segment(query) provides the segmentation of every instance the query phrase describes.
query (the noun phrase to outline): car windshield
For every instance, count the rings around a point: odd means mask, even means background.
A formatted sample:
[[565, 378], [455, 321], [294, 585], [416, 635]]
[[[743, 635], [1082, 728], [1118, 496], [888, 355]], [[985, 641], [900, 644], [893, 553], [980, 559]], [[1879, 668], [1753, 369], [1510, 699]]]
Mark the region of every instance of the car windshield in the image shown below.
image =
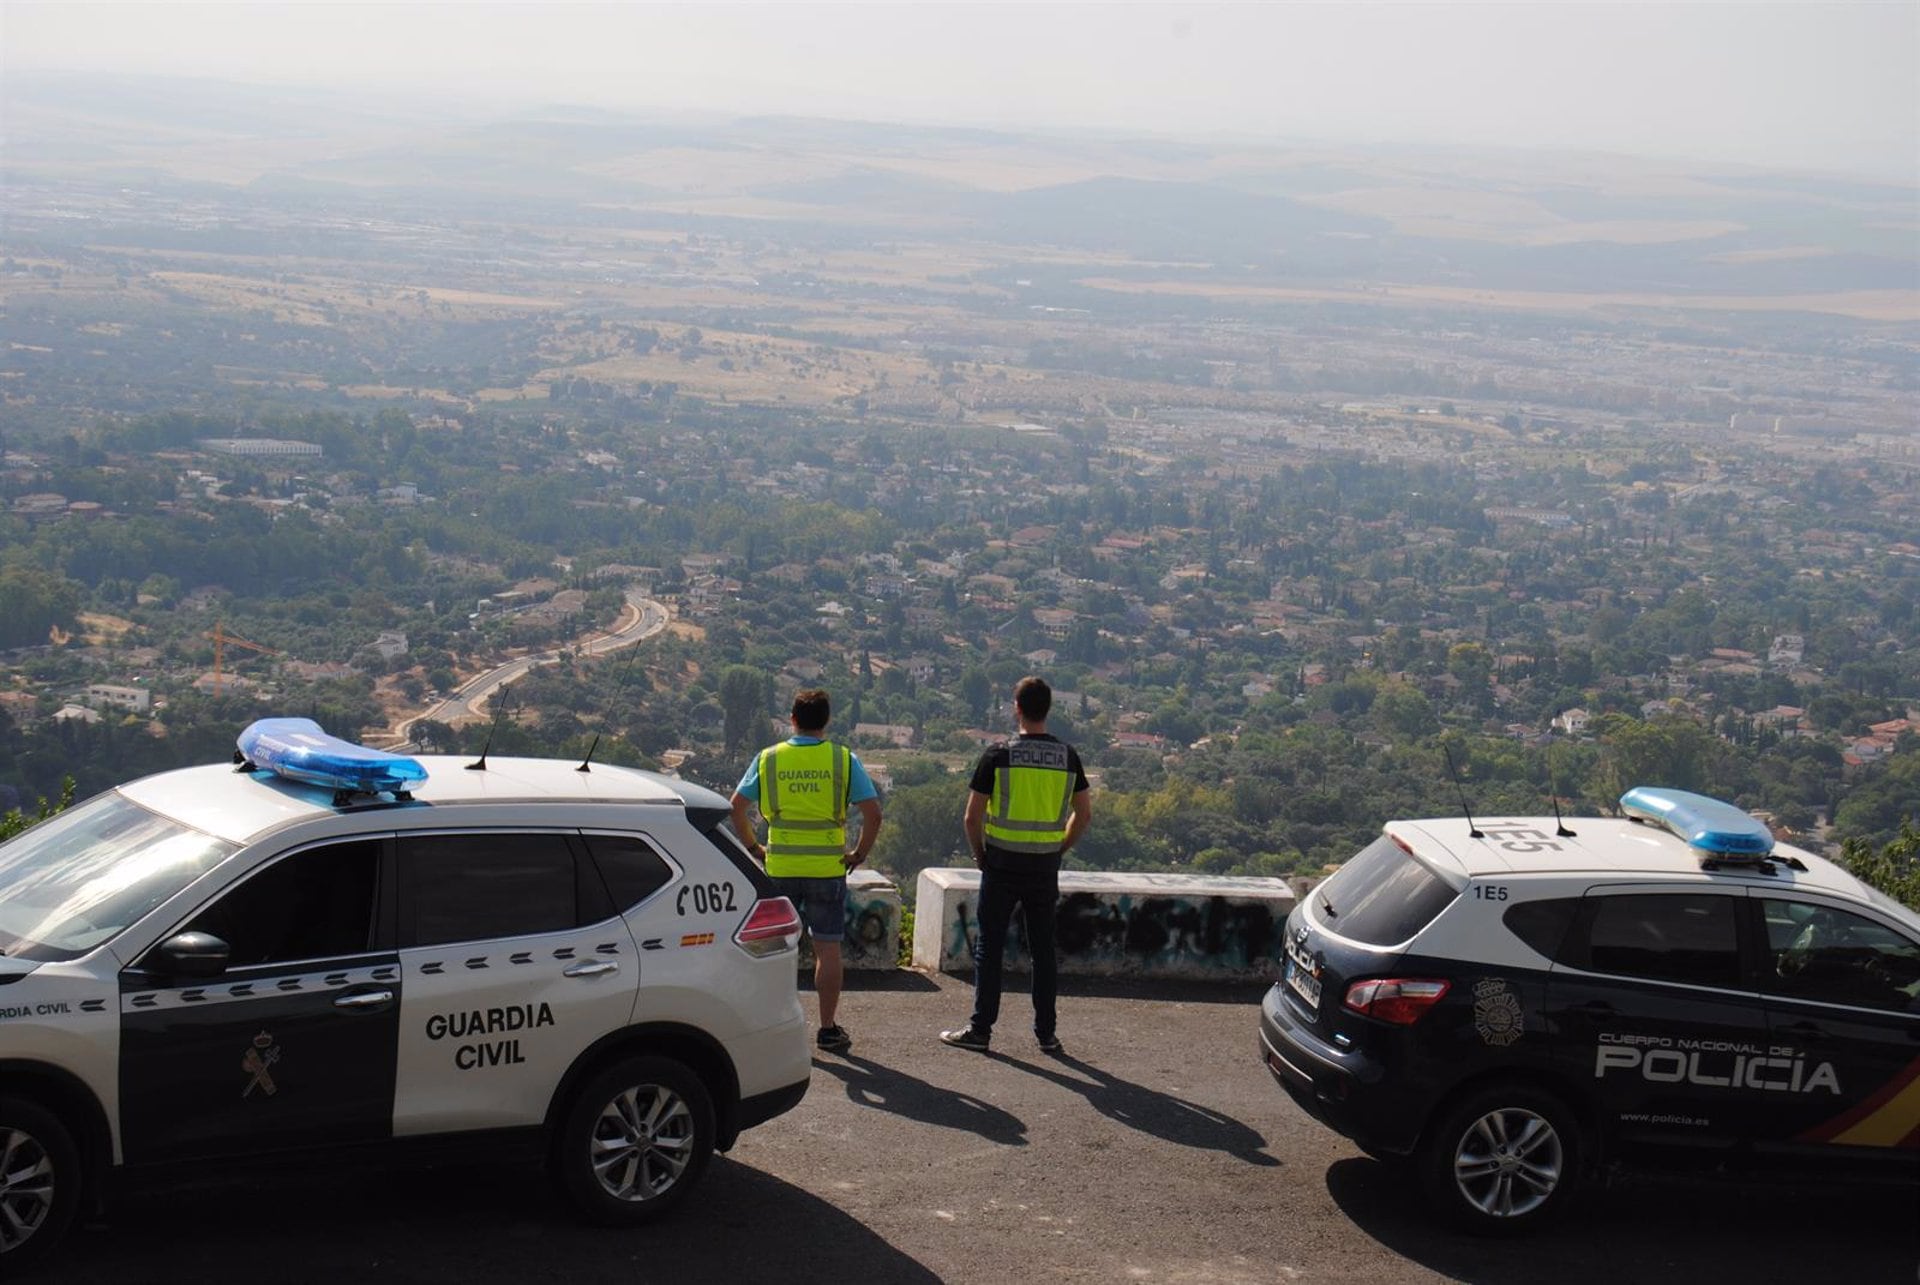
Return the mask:
[[186, 827], [139, 807], [117, 792], [109, 792], [34, 826], [0, 848], [0, 954], [40, 961], [73, 959], [108, 941], [236, 850], [235, 845]]

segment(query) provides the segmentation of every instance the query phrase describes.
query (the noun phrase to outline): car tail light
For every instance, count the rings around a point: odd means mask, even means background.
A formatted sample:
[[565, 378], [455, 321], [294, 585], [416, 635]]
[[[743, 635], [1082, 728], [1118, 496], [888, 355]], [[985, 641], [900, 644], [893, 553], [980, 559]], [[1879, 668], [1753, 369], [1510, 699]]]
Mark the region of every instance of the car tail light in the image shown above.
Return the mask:
[[1348, 987], [1344, 1000], [1345, 1007], [1353, 1011], [1391, 1023], [1404, 1025], [1413, 1024], [1449, 991], [1450, 981], [1435, 979], [1408, 979], [1388, 978], [1357, 982]]
[[797, 911], [791, 901], [785, 897], [759, 899], [734, 935], [735, 943], [748, 953], [757, 957], [773, 955], [796, 947], [802, 927]]

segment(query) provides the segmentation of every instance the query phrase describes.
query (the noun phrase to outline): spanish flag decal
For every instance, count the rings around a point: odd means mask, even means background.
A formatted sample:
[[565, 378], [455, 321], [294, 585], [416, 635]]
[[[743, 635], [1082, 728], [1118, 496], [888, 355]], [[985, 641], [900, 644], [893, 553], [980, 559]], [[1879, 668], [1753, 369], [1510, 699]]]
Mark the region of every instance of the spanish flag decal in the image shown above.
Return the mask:
[[1798, 1141], [1832, 1143], [1842, 1145], [1909, 1148], [1920, 1148], [1920, 1057], [1916, 1059], [1866, 1099], [1837, 1117], [1799, 1135]]
[[713, 932], [685, 934], [680, 940], [680, 947], [693, 947], [710, 945], [714, 943], [716, 936]]

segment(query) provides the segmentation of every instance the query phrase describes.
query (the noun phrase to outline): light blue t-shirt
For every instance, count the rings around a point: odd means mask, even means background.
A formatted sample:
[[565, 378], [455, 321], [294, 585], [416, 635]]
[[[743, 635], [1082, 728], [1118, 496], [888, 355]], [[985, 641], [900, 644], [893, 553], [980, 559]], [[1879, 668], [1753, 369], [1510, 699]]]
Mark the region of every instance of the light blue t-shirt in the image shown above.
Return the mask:
[[[849, 805], [879, 798], [878, 792], [857, 754], [849, 749], [850, 778]], [[759, 754], [755, 754], [736, 789], [737, 793], [758, 803], [759, 787]], [[821, 744], [824, 738], [799, 736], [788, 738], [787, 744], [800, 746]]]

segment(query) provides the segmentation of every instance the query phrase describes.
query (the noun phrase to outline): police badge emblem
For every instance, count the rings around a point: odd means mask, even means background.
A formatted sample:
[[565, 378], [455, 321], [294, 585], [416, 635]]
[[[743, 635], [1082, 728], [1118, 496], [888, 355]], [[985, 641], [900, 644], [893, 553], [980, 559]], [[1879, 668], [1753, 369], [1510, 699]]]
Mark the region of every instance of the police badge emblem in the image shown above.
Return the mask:
[[1474, 1022], [1476, 1031], [1488, 1046], [1506, 1047], [1518, 1039], [1524, 1028], [1522, 1007], [1504, 979], [1491, 977], [1475, 984]]

